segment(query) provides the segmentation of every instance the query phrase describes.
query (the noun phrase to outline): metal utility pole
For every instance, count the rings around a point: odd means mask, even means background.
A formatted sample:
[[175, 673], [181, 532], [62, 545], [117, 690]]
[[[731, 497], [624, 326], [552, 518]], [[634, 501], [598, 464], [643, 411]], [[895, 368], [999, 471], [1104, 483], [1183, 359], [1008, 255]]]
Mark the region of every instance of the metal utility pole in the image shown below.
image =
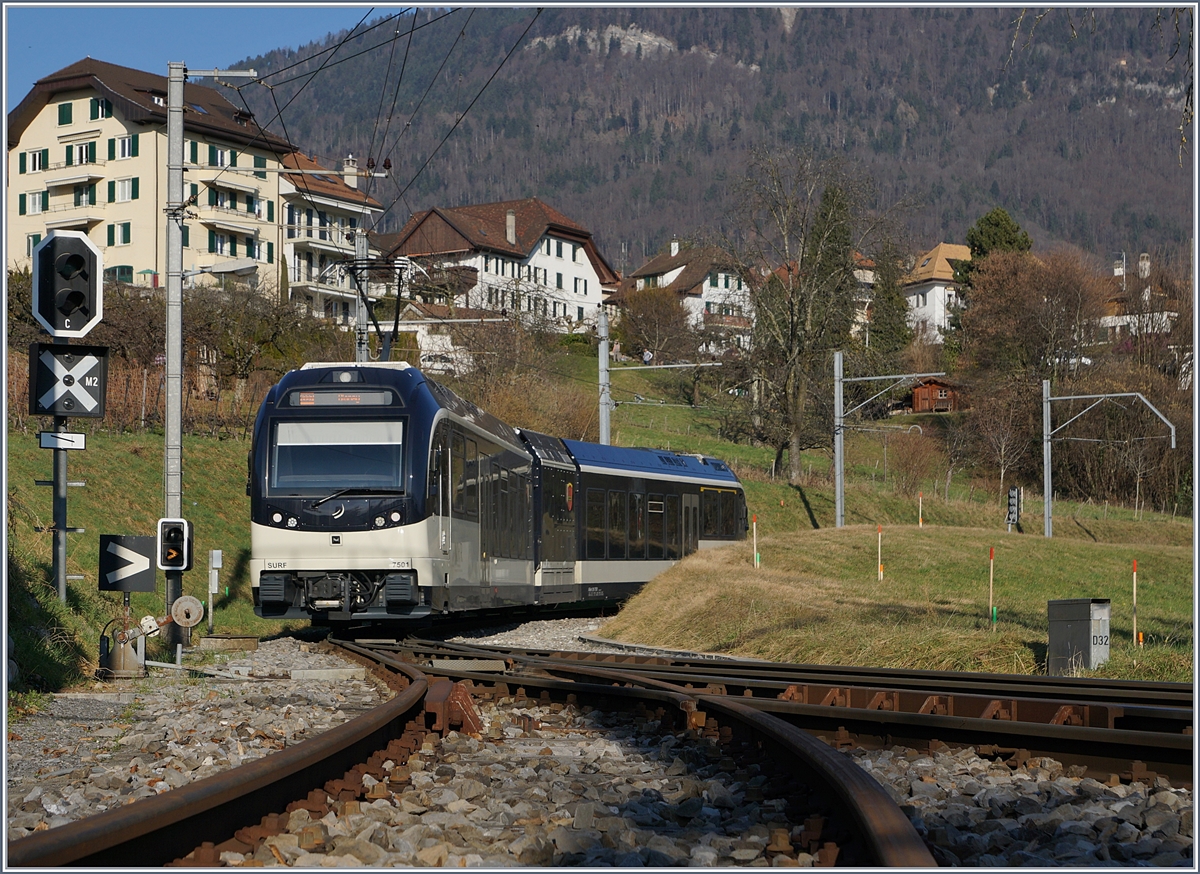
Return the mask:
[[[369, 359], [369, 350], [367, 296], [369, 275], [366, 267], [369, 257], [369, 242], [365, 226], [367, 214], [363, 213], [362, 227], [357, 229], [354, 235], [355, 251], [355, 265], [352, 273], [356, 290], [355, 362], [366, 363]], [[397, 294], [397, 306], [399, 306], [399, 288]]]
[[[1068, 426], [1107, 399], [1122, 397], [1134, 397], [1139, 399], [1161, 420], [1166, 424], [1170, 432], [1170, 448], [1176, 448], [1175, 426], [1141, 394], [1136, 392], [1054, 397], [1050, 396], [1050, 380], [1043, 380], [1043, 451], [1044, 527], [1044, 537], [1052, 538], [1053, 527], [1052, 518], [1052, 495], [1051, 437]], [[1057, 428], [1051, 429], [1051, 402], [1064, 400], [1093, 400], [1094, 402]]]
[[[844, 498], [844, 443], [843, 438], [845, 417], [861, 408], [906, 380], [937, 376], [945, 376], [944, 372], [922, 373], [872, 376], [847, 379], [843, 378], [843, 354], [840, 350], [834, 352], [834, 455], [835, 477], [835, 512], [836, 528], [844, 527], [845, 521]], [[846, 382], [896, 380], [892, 384], [856, 406], [847, 411], [843, 411], [843, 387]]]
[[[167, 276], [166, 341], [166, 410], [164, 444], [164, 518], [181, 518], [182, 450], [181, 446], [183, 365], [182, 358], [182, 226], [184, 218], [184, 122], [184, 85], [189, 73], [184, 62], [168, 62], [166, 256]], [[182, 594], [182, 571], [166, 571], [165, 609], [168, 615], [174, 603]], [[257, 78], [256, 71], [196, 70], [190, 76]], [[182, 642], [182, 631], [176, 623], [167, 628], [167, 641], [172, 646]]]
[[607, 314], [601, 303], [599, 317], [599, 436], [599, 442], [603, 445], [610, 445], [610, 412], [612, 407], [610, 388], [609, 357], [609, 328]]

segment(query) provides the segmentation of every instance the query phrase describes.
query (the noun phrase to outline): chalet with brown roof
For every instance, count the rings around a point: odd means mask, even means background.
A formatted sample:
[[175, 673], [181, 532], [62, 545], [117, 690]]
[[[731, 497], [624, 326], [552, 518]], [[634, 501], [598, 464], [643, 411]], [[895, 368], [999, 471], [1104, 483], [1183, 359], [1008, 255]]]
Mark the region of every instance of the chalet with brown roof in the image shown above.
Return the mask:
[[684, 245], [678, 240], [672, 240], [669, 246], [621, 281], [620, 289], [607, 301], [614, 316], [619, 318], [621, 309], [630, 295], [646, 289], [664, 289], [674, 293], [688, 312], [694, 327], [705, 329], [709, 338], [708, 350], [715, 353], [732, 345], [748, 349], [752, 324], [749, 291], [744, 281], [719, 249], [712, 247], [692, 247]]
[[919, 338], [928, 343], [941, 343], [944, 338], [944, 333], [958, 296], [958, 287], [954, 280], [954, 266], [957, 262], [970, 260], [971, 254], [968, 246], [943, 242], [918, 257], [913, 268], [904, 281], [904, 289], [909, 309], [909, 322]]
[[439, 276], [456, 277], [459, 282], [473, 270], [476, 282], [464, 291], [454, 290], [446, 293], [457, 305], [543, 321], [562, 330], [578, 330], [594, 321], [604, 296], [617, 288], [619, 277], [599, 251], [589, 230], [536, 198], [454, 207], [437, 207], [415, 214], [392, 240], [379, 240], [387, 257], [405, 256], [420, 264], [431, 278]]
[[945, 379], [934, 377], [918, 379], [912, 390], [911, 411], [915, 413], [930, 412], [955, 412], [962, 409], [960, 393], [958, 387]]
[[[52, 229], [84, 231], [101, 250], [107, 278], [153, 286], [166, 281], [166, 225], [162, 217], [166, 199], [167, 78], [88, 57], [37, 81], [31, 91], [8, 115], [8, 206], [6, 217], [9, 268], [28, 266], [32, 249]], [[260, 127], [256, 119], [211, 88], [188, 82], [184, 86], [185, 194], [193, 199], [189, 219], [183, 224], [185, 274], [232, 274], [254, 281], [277, 281], [279, 230], [275, 214], [279, 201], [277, 171], [292, 145]]]

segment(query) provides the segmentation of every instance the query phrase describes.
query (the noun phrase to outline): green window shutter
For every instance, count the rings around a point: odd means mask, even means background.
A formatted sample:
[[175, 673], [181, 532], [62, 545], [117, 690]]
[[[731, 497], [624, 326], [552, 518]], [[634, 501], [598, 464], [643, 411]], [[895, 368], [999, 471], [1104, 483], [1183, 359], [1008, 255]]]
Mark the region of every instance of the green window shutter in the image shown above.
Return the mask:
[[273, 242], [268, 241], [266, 245], [267, 247], [267, 263], [270, 264], [274, 263], [274, 246]]
[[22, 152], [19, 155], [19, 174], [25, 174], [27, 171], [27, 160], [26, 153]]
[[65, 149], [65, 164], [70, 167], [73, 164], [74, 150], [73, 146], [69, 145]]
[[98, 98], [91, 98], [89, 102], [89, 119], [94, 120], [100, 118], [100, 102]]
[[209, 144], [209, 157], [208, 162], [209, 166], [217, 166], [217, 149], [215, 145]]
[[215, 188], [209, 187], [208, 190], [208, 202], [210, 206], [217, 206], [217, 192]]
[[216, 243], [216, 235], [215, 231], [210, 229], [208, 234], [209, 240], [208, 249], [209, 253], [215, 253], [217, 248]]
[[116, 229], [114, 224], [107, 224], [107, 245], [111, 247], [115, 245], [115, 231]]
[[195, 198], [198, 194], [198, 185], [195, 183], [190, 183], [190, 196]]
[[75, 207], [79, 207], [82, 202], [83, 190], [83, 186], [79, 185], [75, 185], [73, 189], [74, 205]]
[[190, 163], [194, 164], [198, 164], [198, 142], [194, 140], [190, 142]]
[[139, 196], [139, 177], [134, 177], [131, 181], [131, 200], [137, 200]]
[[27, 211], [27, 195], [23, 193], [18, 196], [18, 215], [25, 215]]
[[184, 224], [181, 228], [182, 246], [186, 248], [190, 247], [190, 227]]
[[131, 138], [131, 157], [138, 157], [139, 153], [139, 134], [133, 134]]
[[69, 125], [72, 121], [72, 104], [70, 102], [59, 104], [58, 109], [58, 121], [59, 125]]
[[107, 157], [110, 162], [116, 159], [116, 142], [115, 138], [109, 138], [107, 142]]
[[33, 246], [35, 247], [41, 242], [42, 236], [41, 234], [33, 234], [32, 236]]
[[108, 183], [107, 202], [112, 203], [116, 200], [115, 180], [110, 180]]
[[245, 237], [246, 247], [246, 252], [247, 256], [252, 256], [254, 251], [254, 241], [253, 237]]
[[274, 204], [273, 200], [267, 200], [267, 222], [274, 222], [275, 218], [274, 213]]
[[95, 205], [97, 201], [96, 192], [96, 183], [91, 183], [88, 187], [88, 200], [90, 205]]
[[47, 148], [42, 150], [42, 169], [45, 170], [49, 168], [49, 149]]
[[121, 230], [122, 228], [122, 241], [125, 245], [131, 243], [131, 222], [122, 223]]
[[229, 167], [237, 167], [237, 153], [234, 149], [230, 149], [229, 154]]
[[255, 171], [255, 177], [266, 179], [267, 175], [265, 171], [266, 163], [266, 158], [263, 156], [254, 156], [253, 160], [255, 168], [263, 168], [262, 172]]
[[250, 194], [246, 194], [246, 209], [247, 213], [254, 213], [254, 204], [255, 200], [254, 195]]
[[232, 259], [237, 257], [237, 237], [232, 235], [229, 238], [229, 254]]
[[92, 141], [87, 144], [88, 159], [88, 163], [96, 163], [96, 141]]

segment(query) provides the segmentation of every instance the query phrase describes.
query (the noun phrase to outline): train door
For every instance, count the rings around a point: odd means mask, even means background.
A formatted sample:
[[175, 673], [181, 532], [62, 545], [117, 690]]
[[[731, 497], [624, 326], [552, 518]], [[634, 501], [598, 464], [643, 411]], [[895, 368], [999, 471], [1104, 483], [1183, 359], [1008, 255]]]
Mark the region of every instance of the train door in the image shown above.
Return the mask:
[[683, 510], [683, 555], [691, 554], [697, 550], [699, 533], [698, 529], [699, 523], [699, 494], [684, 494], [682, 498]]

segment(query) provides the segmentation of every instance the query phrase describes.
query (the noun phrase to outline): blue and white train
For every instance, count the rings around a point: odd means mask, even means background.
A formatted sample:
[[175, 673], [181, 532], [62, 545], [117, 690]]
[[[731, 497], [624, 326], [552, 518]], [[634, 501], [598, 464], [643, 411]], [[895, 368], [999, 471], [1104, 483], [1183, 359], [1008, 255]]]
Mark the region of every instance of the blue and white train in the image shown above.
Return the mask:
[[746, 538], [745, 493], [736, 475], [718, 459], [657, 450], [622, 448], [569, 440], [512, 428], [406, 364], [310, 364], [288, 373], [270, 390], [257, 415], [249, 461], [252, 547], [249, 567], [256, 614], [274, 619], [311, 618], [314, 623], [342, 626], [405, 622], [458, 612], [615, 602], [629, 597], [647, 581], [693, 551]]

